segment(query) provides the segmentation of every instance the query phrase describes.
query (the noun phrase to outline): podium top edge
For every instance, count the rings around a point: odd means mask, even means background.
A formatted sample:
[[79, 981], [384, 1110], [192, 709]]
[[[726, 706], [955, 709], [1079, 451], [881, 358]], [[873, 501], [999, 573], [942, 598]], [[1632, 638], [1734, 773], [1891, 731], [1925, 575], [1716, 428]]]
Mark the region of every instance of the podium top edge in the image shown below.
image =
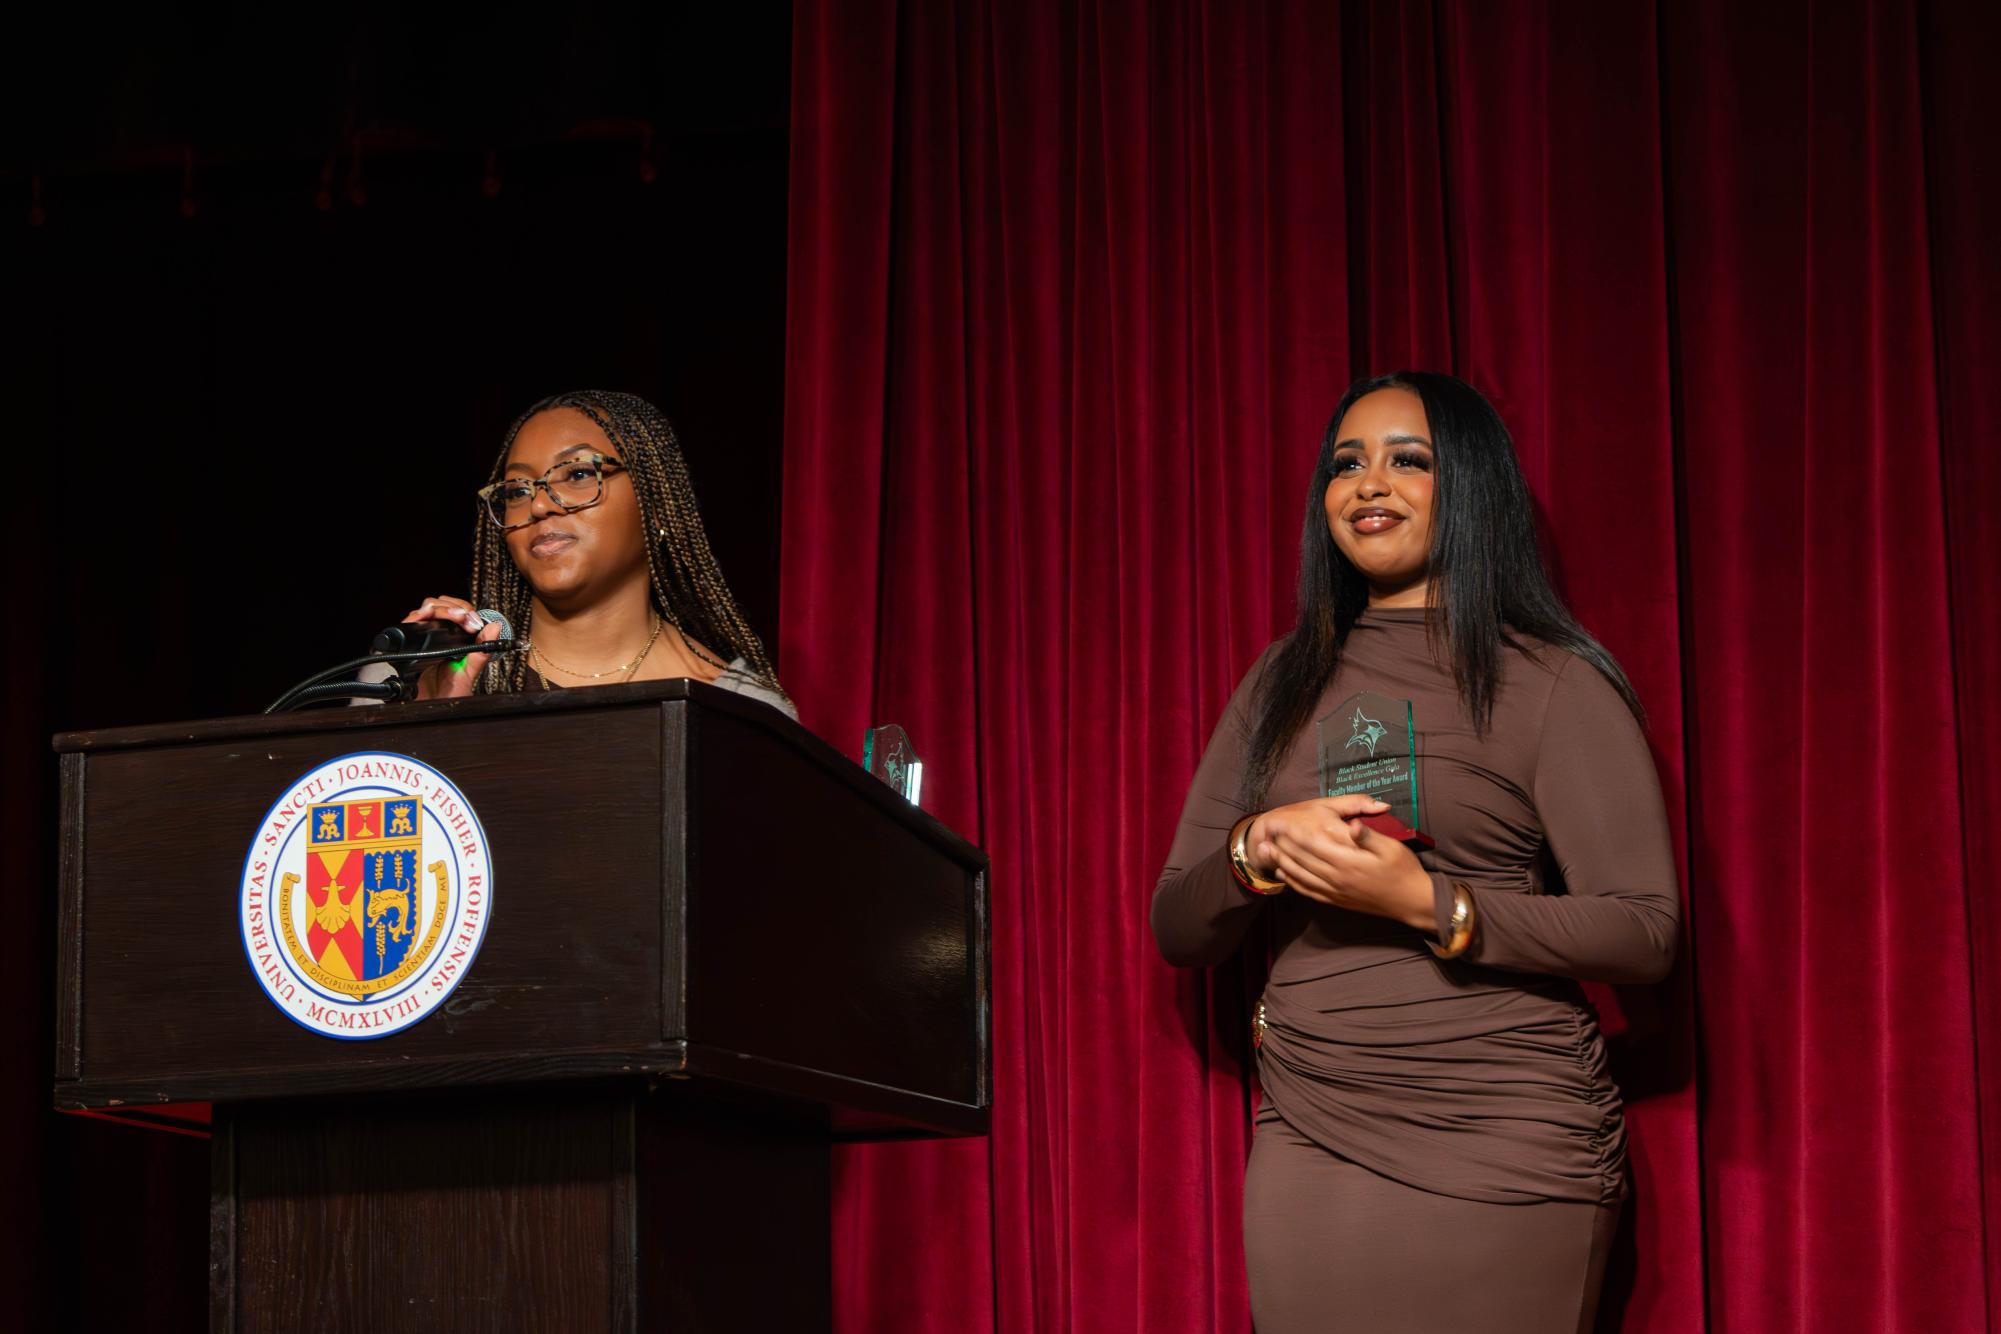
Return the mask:
[[885, 812], [936, 842], [964, 864], [986, 870], [987, 854], [932, 813], [910, 804], [832, 744], [766, 703], [686, 677], [642, 682], [365, 707], [335, 707], [275, 715], [262, 714], [58, 733], [51, 740], [57, 754], [91, 754], [270, 737], [330, 734], [385, 727], [448, 725], [459, 720], [499, 718], [556, 711], [629, 708], [683, 702], [706, 711], [728, 714], [764, 729], [867, 798]]
[[[62, 754], [205, 742], [259, 736], [311, 734], [395, 725], [424, 724], [471, 717], [490, 718], [520, 714], [690, 699], [706, 703], [735, 699], [733, 693], [681, 677], [635, 683], [499, 695], [474, 696], [399, 704], [350, 707], [335, 706], [280, 714], [254, 714], [61, 732], [52, 737], [52, 749]], [[791, 721], [762, 704], [755, 704], [783, 724]]]

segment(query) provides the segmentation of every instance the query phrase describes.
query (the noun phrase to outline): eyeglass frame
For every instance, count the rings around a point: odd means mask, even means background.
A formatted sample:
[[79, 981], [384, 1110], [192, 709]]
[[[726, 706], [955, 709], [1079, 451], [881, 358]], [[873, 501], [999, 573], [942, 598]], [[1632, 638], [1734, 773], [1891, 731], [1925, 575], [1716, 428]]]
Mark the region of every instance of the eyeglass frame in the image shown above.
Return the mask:
[[[554, 465], [539, 477], [503, 479], [478, 489], [476, 493], [482, 511], [503, 532], [525, 527], [537, 521], [533, 516], [518, 523], [504, 523], [495, 511], [491, 498], [503, 487], [524, 480], [532, 487], [526, 504], [532, 509], [535, 488], [543, 491], [558, 510], [566, 514], [593, 507], [603, 501], [607, 467], [629, 471], [620, 459], [598, 452], [571, 456]], [[557, 495], [549, 478], [553, 472], [580, 461], [590, 461], [598, 477], [598, 493], [592, 500], [574, 506], [567, 504]]]

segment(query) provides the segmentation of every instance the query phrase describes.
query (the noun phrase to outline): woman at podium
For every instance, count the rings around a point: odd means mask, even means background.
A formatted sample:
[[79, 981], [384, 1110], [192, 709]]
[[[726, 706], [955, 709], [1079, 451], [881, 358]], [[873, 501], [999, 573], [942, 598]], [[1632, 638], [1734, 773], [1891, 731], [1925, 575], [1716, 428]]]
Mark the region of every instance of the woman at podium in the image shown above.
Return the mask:
[[678, 440], [667, 418], [652, 404], [624, 393], [581, 391], [549, 397], [532, 406], [510, 427], [486, 485], [479, 488], [470, 598], [430, 597], [403, 619], [409, 623], [441, 618], [461, 623], [490, 642], [501, 628], [481, 623], [476, 608], [498, 609], [533, 647], [528, 652], [504, 656], [472, 653], [461, 662], [429, 668], [420, 683], [419, 698], [579, 687], [675, 677], [698, 679], [761, 700], [796, 717], [760, 640], [744, 620], [709, 547]]
[[1297, 624], [1252, 665], [1228, 705], [1199, 764], [1152, 908], [1152, 929], [1169, 962], [1198, 967], [1227, 959], [1259, 920], [1268, 920], [1276, 953], [1253, 1032], [1263, 1095], [1245, 1182], [1244, 1227], [1253, 1312], [1259, 1332], [1588, 1330], [1626, 1182], [1626, 1131], [1596, 1018], [1577, 981], [1652, 982], [1667, 974], [1675, 954], [1680, 907], [1668, 824], [1633, 690], [1615, 661], [1564, 609], [1540, 561], [1530, 498], [1503, 422], [1477, 390], [1444, 374], [1401, 373], [1354, 384], [1336, 407], [1311, 478], [1303, 537]]

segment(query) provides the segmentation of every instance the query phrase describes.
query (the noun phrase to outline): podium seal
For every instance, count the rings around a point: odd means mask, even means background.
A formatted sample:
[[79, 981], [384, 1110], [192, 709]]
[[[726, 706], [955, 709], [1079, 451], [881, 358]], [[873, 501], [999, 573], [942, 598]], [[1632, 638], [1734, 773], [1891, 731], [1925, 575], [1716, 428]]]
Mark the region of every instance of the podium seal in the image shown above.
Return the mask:
[[487, 838], [471, 806], [448, 778], [416, 758], [389, 752], [360, 752], [331, 760], [299, 778], [277, 799], [253, 837], [244, 865], [239, 905], [246, 959], [266, 995], [288, 1018], [323, 1036], [352, 1040], [385, 1037], [419, 1022], [442, 1005], [471, 968], [490, 921], [493, 889]]

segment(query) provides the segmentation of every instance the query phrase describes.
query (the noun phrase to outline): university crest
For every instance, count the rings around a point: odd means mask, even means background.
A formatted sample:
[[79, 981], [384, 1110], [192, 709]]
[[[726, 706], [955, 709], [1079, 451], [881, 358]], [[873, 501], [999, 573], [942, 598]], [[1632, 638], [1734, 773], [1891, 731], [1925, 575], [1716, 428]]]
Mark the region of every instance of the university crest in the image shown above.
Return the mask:
[[484, 833], [464, 796], [441, 774], [411, 757], [384, 752], [345, 756], [304, 775], [272, 806], [246, 859], [240, 906], [246, 955], [265, 993], [294, 1021], [330, 1037], [373, 1038], [401, 1031], [435, 1010], [463, 978], [484, 936], [492, 902], [492, 880]]

